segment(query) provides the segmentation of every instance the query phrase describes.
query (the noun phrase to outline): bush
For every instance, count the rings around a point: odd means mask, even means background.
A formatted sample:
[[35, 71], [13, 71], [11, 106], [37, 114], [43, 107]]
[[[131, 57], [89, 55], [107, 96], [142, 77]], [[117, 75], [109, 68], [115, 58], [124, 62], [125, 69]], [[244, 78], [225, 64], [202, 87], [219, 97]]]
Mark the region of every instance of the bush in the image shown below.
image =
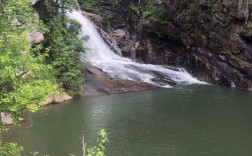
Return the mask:
[[149, 19], [155, 20], [158, 21], [165, 21], [166, 19], [166, 11], [163, 5], [159, 4], [158, 4], [156, 0], [147, 0], [147, 3], [145, 7], [144, 6], [143, 16], [144, 18]]
[[0, 147], [0, 155], [3, 156], [21, 156], [21, 152], [23, 151], [23, 147], [19, 146], [15, 143], [9, 143], [5, 144], [1, 146]]
[[97, 145], [93, 147], [87, 149], [87, 156], [105, 156], [105, 146], [107, 142], [108, 144], [108, 141], [107, 134], [105, 129], [101, 129], [97, 134]]
[[80, 39], [76, 36], [79, 34], [81, 26], [79, 22], [75, 20], [62, 20], [62, 15], [57, 15], [48, 23], [49, 31], [46, 38], [45, 46], [48, 52], [47, 63], [51, 64], [54, 70], [54, 74], [57, 79], [58, 83], [61, 84], [62, 88], [66, 91], [73, 95], [77, 95], [81, 91], [83, 87], [84, 77], [83, 72], [83, 64], [79, 57], [81, 52], [85, 51], [83, 44], [84, 39]]

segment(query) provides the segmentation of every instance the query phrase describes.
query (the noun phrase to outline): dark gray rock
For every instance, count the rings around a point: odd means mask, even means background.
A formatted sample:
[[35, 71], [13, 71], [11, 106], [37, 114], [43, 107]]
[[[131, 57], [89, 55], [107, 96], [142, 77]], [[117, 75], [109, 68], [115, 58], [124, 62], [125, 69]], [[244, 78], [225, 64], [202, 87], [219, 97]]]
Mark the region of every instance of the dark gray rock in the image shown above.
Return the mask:
[[[252, 1], [248, 0], [225, 0], [221, 1], [217, 0], [184, 1], [170, 0], [162, 0], [160, 4], [165, 6], [167, 15], [165, 22], [152, 19], [143, 19], [132, 12], [131, 17], [125, 6], [129, 6], [126, 0], [122, 3], [118, 2], [118, 10], [124, 10], [120, 13], [111, 11], [115, 18], [112, 22], [122, 23], [125, 25], [119, 28], [130, 33], [128, 38], [121, 38], [117, 40], [124, 50], [124, 55], [148, 63], [160, 64], [179, 65], [183, 66], [192, 74], [205, 81], [216, 84], [230, 86], [234, 84], [238, 88], [251, 90], [252, 50]], [[118, 29], [116, 26], [110, 25], [110, 29], [114, 30]], [[124, 17], [128, 17], [126, 24]], [[133, 43], [139, 43], [137, 47]], [[135, 25], [131, 25], [133, 21]]]

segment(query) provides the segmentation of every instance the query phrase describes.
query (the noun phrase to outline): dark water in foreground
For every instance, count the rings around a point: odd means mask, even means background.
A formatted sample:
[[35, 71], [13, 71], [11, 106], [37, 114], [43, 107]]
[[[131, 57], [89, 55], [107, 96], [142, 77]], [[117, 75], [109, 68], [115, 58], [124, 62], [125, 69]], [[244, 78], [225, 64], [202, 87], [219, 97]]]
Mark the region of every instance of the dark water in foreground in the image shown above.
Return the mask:
[[81, 99], [72, 101], [59, 105], [54, 105], [43, 108], [39, 113], [32, 115], [32, 120], [30, 119], [19, 128], [11, 129], [5, 138], [10, 141], [14, 141], [25, 147], [29, 151], [38, 151], [42, 154], [48, 154], [51, 156], [66, 156], [70, 153], [80, 155], [81, 151], [81, 143], [79, 137], [85, 134], [86, 140], [89, 146], [95, 142], [96, 132], [103, 127], [107, 130], [110, 142], [107, 146], [107, 156], [252, 156], [252, 93], [233, 89], [213, 86], [185, 86], [170, 89], [159, 89], [143, 92]]

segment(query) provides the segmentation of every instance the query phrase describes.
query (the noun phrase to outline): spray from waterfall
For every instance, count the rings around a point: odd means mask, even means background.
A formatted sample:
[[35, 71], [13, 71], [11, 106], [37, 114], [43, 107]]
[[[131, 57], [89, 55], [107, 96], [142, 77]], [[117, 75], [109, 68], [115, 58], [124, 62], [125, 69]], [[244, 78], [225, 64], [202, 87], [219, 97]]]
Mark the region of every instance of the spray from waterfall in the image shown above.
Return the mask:
[[88, 35], [89, 37], [88, 41], [83, 44], [89, 49], [86, 53], [87, 60], [94, 66], [101, 69], [104, 72], [110, 75], [111, 77], [121, 79], [139, 82], [142, 82], [161, 87], [171, 87], [172, 84], [179, 84], [204, 83], [191, 76], [185, 69], [181, 68], [166, 66], [147, 64], [143, 64], [135, 62], [127, 58], [121, 56], [114, 53], [104, 41], [98, 32], [96, 26], [86, 17], [79, 11], [74, 10], [71, 12], [66, 13], [70, 19], [74, 19], [80, 22], [81, 26], [82, 25], [80, 37]]

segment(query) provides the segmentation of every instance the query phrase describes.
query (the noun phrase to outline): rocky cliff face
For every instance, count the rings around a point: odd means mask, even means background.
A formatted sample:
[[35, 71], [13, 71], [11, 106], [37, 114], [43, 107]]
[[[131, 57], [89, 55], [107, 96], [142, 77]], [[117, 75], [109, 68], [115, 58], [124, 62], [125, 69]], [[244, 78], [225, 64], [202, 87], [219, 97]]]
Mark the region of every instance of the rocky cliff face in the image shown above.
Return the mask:
[[[251, 90], [252, 84], [251, 85], [252, 74], [252, 50], [251, 44], [252, 42], [251, 12], [250, 0], [222, 0], [224, 1], [217, 0], [213, 1], [201, 0], [189, 2], [184, 4], [173, 1], [164, 0], [163, 2], [167, 9], [168, 16], [174, 16], [171, 20], [174, 29], [177, 33], [172, 35], [166, 34], [174, 39], [179, 41], [189, 55], [195, 59], [195, 69], [191, 69], [197, 75], [201, 75], [204, 80], [222, 85], [235, 86], [238, 88]], [[196, 69], [200, 66], [200, 70]]]
[[[252, 21], [251, 12], [252, 0], [190, 0], [186, 1], [170, 0], [155, 1], [162, 9], [152, 6], [157, 12], [146, 9], [149, 5], [144, 1], [119, 1], [113, 3], [113, 8], [108, 2], [99, 4], [103, 7], [102, 14], [105, 19], [107, 28], [111, 35], [115, 37], [123, 51], [123, 55], [148, 63], [153, 63], [175, 65], [180, 65], [185, 67], [190, 72], [200, 79], [211, 83], [228, 86], [235, 86], [236, 88], [252, 90]], [[149, 14], [159, 13], [160, 18], [151, 17]]]

